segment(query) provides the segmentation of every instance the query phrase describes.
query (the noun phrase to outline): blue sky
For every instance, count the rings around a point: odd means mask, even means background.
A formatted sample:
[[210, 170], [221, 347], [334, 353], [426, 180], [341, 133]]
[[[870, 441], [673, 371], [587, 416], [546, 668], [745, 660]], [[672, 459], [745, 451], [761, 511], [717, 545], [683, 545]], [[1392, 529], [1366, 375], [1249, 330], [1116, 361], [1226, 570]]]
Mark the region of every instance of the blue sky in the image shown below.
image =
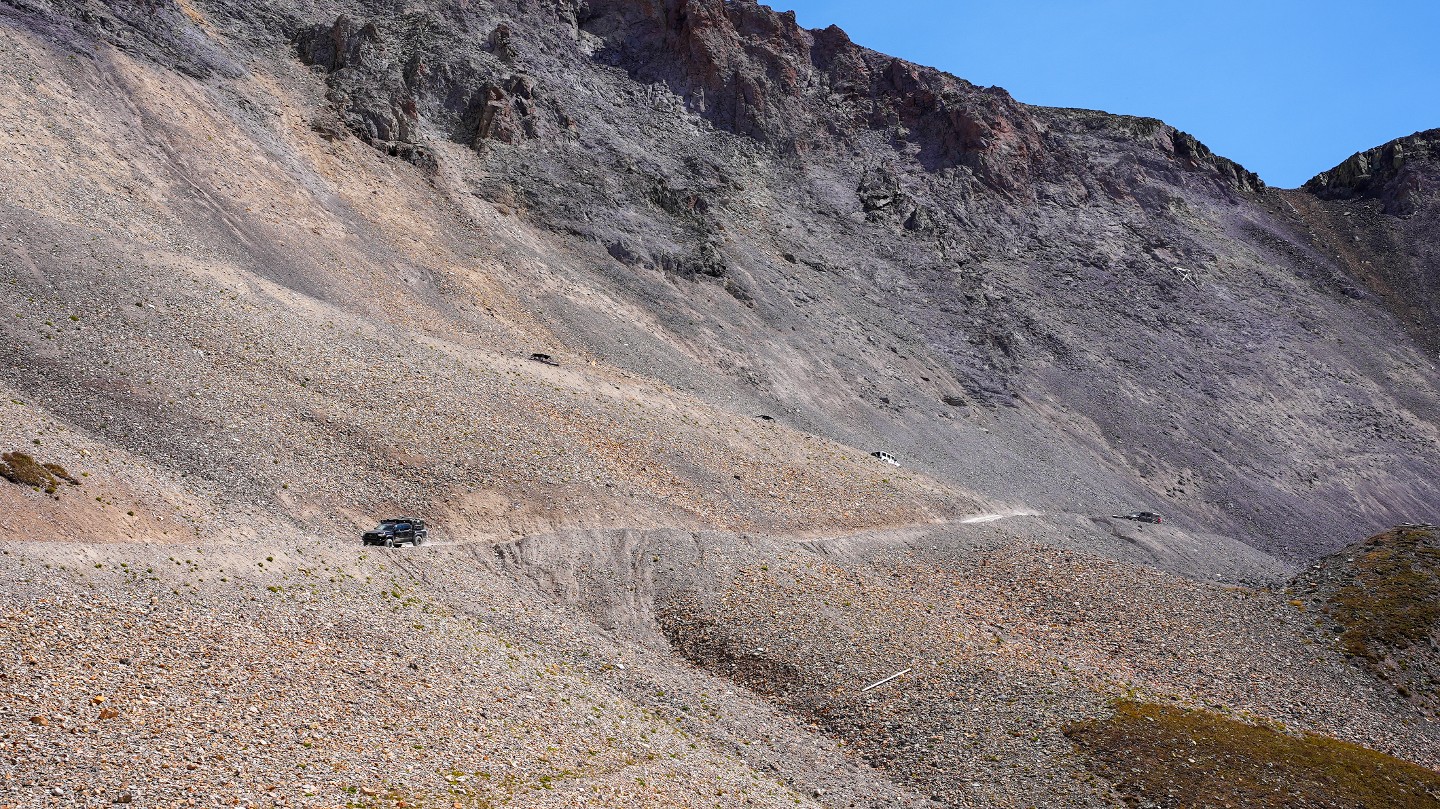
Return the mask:
[[1274, 186], [1294, 187], [1354, 153], [1419, 130], [1440, 127], [1440, 0], [1308, 0], [1212, 0], [1208, 2], [1162, 2], [1135, 0], [763, 0], [779, 10], [795, 10], [801, 24], [812, 29], [838, 23], [860, 45], [945, 70], [980, 85], [1000, 85], [1022, 102], [1156, 117], [1193, 134], [1218, 153], [1239, 161]]

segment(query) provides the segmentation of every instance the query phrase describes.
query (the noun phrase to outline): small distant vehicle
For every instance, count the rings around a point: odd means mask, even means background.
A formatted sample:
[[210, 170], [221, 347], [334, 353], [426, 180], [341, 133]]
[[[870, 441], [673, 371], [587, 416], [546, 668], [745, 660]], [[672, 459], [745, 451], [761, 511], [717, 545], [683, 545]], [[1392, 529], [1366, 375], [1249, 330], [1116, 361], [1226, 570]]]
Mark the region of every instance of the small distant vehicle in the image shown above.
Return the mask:
[[394, 547], [407, 544], [413, 547], [422, 546], [428, 539], [428, 530], [423, 520], [408, 518], [383, 519], [376, 528], [363, 534], [362, 544], [368, 546], [374, 545], [388, 547]]
[[559, 367], [560, 363], [551, 354], [537, 352], [531, 354], [529, 360], [552, 366]]
[[1162, 516], [1152, 512], [1144, 511], [1121, 515], [1113, 515], [1115, 519], [1120, 519], [1153, 524], [1162, 524]]
[[894, 456], [887, 452], [883, 451], [876, 451], [871, 453], [872, 456], [887, 464], [897, 467], [901, 467], [901, 464]]

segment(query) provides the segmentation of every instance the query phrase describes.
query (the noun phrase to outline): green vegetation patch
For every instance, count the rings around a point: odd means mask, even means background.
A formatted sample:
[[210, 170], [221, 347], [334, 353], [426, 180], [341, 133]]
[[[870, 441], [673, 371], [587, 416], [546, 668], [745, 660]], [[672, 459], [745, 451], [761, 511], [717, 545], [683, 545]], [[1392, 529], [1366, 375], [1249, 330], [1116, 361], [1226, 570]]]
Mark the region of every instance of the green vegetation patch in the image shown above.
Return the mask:
[[1157, 805], [1163, 807], [1215, 807], [1341, 809], [1416, 809], [1440, 806], [1440, 773], [1361, 746], [1312, 733], [1291, 734], [1207, 712], [1121, 699], [1112, 718], [1077, 722], [1064, 731], [1084, 755], [1094, 771], [1114, 784], [1130, 805]]
[[1353, 561], [1348, 564], [1350, 577], [1328, 600], [1329, 613], [1343, 628], [1341, 642], [1345, 652], [1377, 662], [1393, 651], [1427, 643], [1440, 625], [1440, 540], [1432, 529], [1400, 528], [1371, 538], [1354, 550]]
[[16, 451], [0, 454], [0, 477], [17, 484], [42, 490], [49, 494], [54, 494], [62, 482], [79, 486], [79, 480], [72, 476], [59, 464], [38, 462], [26, 453]]

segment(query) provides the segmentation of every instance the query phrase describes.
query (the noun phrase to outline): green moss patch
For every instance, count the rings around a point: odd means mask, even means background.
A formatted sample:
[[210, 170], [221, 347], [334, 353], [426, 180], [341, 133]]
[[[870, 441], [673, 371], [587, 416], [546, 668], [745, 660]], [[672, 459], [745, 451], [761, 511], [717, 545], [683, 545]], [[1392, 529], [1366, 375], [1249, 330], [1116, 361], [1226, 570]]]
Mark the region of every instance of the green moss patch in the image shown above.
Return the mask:
[[1440, 626], [1440, 542], [1434, 530], [1401, 528], [1372, 538], [1353, 551], [1353, 562], [1348, 562], [1348, 580], [1328, 598], [1329, 613], [1344, 629], [1341, 640], [1344, 650], [1376, 662], [1398, 650], [1421, 644], [1427, 644]]
[[1440, 716], [1440, 531], [1433, 526], [1409, 525], [1374, 536], [1325, 559], [1314, 570], [1297, 579], [1296, 586], [1308, 591], [1311, 603], [1334, 621], [1339, 647], [1425, 715]]
[[55, 494], [62, 482], [79, 486], [79, 481], [58, 464], [50, 463], [40, 463], [28, 454], [16, 451], [0, 454], [0, 477], [22, 486], [27, 486], [43, 491], [48, 494]]
[[1113, 718], [1072, 723], [1065, 731], [1097, 774], [1112, 782], [1130, 805], [1157, 805], [1161, 807], [1213, 807], [1343, 809], [1432, 809], [1440, 804], [1440, 773], [1358, 745], [1314, 734], [1292, 734], [1235, 720], [1210, 712], [1124, 700], [1117, 703]]

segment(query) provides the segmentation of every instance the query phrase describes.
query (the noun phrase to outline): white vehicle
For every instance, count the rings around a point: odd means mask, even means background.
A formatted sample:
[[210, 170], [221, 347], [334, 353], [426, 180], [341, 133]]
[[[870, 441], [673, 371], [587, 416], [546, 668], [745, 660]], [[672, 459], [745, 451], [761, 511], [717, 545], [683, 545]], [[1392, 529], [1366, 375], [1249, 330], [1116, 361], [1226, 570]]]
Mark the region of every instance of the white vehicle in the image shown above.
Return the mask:
[[876, 451], [871, 453], [872, 456], [890, 465], [897, 467], [901, 466], [900, 462], [893, 456], [889, 453], [884, 451]]

